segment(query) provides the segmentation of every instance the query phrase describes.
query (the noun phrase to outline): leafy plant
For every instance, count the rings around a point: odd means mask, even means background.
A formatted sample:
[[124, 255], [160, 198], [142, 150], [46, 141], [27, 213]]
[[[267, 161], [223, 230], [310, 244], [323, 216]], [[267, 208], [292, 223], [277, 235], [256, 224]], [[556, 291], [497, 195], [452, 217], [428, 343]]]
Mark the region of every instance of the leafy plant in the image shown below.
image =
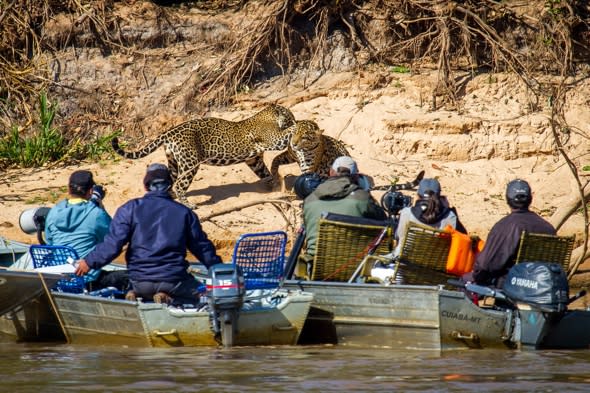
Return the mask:
[[111, 142], [113, 138], [120, 135], [122, 131], [116, 131], [105, 136], [99, 136], [93, 141], [83, 141], [79, 139], [69, 140], [53, 125], [57, 108], [57, 104], [49, 102], [45, 93], [41, 93], [39, 100], [39, 115], [38, 128], [30, 137], [23, 137], [18, 126], [12, 126], [7, 136], [0, 140], [0, 154], [3, 166], [38, 167], [45, 165], [51, 162], [63, 162], [86, 159], [99, 160], [106, 154], [112, 155]]
[[49, 102], [45, 93], [41, 93], [39, 100], [39, 118], [38, 131], [29, 138], [21, 138], [18, 126], [13, 126], [7, 138], [0, 140], [0, 155], [6, 158], [9, 163], [16, 164], [23, 167], [37, 167], [42, 166], [49, 162], [57, 160], [62, 157], [67, 151], [67, 142], [63, 136], [53, 125], [57, 105]]
[[410, 71], [410, 69], [408, 67], [404, 66], [393, 66], [391, 69], [392, 72], [397, 73], [409, 73]]

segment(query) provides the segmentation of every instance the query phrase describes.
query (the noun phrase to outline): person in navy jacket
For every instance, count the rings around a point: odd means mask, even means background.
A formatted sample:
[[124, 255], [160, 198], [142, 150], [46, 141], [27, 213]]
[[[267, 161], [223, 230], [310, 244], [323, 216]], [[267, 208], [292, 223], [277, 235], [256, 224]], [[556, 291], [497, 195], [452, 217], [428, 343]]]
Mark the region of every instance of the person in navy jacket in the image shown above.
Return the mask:
[[501, 289], [509, 270], [515, 263], [522, 231], [552, 235], [556, 235], [556, 230], [550, 223], [534, 212], [529, 210], [532, 200], [531, 186], [525, 180], [515, 179], [508, 183], [506, 190], [506, 200], [511, 210], [510, 214], [499, 220], [492, 228], [489, 233], [483, 250], [477, 257], [472, 271], [463, 275], [463, 282], [473, 282], [479, 285], [494, 286]]
[[152, 164], [147, 169], [143, 182], [147, 192], [143, 197], [130, 200], [120, 207], [116, 212], [104, 241], [84, 258], [77, 261], [76, 274], [83, 275], [90, 269], [98, 269], [110, 263], [122, 252], [124, 246], [128, 245], [125, 254], [131, 287], [126, 297], [129, 301], [138, 298], [151, 299], [159, 303], [163, 302], [177, 304], [194, 303], [198, 297], [198, 281], [188, 272], [189, 264], [186, 258], [188, 249], [202, 263], [208, 267], [222, 262], [216, 251], [215, 247], [203, 230], [196, 214], [186, 206], [173, 200], [170, 191], [172, 184], [170, 172], [164, 164]]

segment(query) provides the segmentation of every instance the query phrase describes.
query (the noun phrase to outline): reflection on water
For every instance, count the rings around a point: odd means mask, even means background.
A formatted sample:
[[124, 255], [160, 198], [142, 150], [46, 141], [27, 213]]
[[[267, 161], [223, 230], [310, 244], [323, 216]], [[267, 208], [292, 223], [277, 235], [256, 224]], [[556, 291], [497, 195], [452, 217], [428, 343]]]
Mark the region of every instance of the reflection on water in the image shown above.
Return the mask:
[[256, 391], [275, 392], [342, 392], [391, 391], [414, 392], [463, 391], [500, 392], [565, 392], [588, 391], [590, 386], [590, 351], [539, 351], [535, 352], [472, 350], [448, 353], [348, 348], [340, 347], [271, 347], [219, 349], [212, 348], [149, 349], [88, 347], [65, 345], [17, 344], [0, 341], [0, 367], [2, 378], [1, 390], [8, 392], [191, 392], [199, 391], [232, 392]]

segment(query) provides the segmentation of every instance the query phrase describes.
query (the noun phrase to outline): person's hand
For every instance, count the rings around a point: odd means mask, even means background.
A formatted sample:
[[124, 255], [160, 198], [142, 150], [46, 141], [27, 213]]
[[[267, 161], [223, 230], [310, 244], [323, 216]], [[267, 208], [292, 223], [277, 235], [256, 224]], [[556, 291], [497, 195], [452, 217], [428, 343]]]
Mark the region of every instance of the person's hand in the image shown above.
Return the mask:
[[77, 260], [74, 264], [75, 268], [76, 268], [75, 273], [78, 276], [82, 276], [84, 275], [90, 271], [90, 269], [87, 263], [84, 259], [79, 259], [81, 260]]

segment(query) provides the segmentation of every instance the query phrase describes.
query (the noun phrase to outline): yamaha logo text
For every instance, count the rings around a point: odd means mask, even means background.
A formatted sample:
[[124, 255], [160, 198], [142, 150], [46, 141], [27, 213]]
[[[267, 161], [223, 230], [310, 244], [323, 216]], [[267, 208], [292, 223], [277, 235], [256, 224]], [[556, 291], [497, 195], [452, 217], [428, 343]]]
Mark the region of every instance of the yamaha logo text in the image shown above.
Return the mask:
[[526, 279], [513, 277], [511, 280], [511, 284], [516, 286], [523, 287], [531, 289], [538, 289], [538, 282], [533, 280]]

